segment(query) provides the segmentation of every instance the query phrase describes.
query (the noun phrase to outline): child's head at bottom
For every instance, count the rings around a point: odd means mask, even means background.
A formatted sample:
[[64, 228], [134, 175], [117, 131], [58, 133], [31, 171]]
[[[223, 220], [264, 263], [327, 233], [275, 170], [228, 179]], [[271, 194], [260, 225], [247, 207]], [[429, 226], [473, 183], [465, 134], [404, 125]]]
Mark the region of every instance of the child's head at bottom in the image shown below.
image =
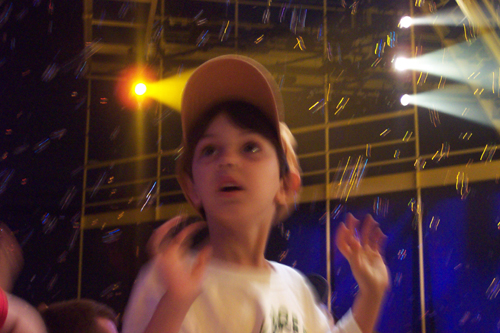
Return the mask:
[[251, 59], [240, 56], [222, 56], [206, 62], [195, 71], [187, 83], [183, 96], [181, 114], [183, 133], [183, 148], [181, 156], [177, 160], [177, 175], [184, 193], [196, 210], [206, 219], [241, 218], [266, 218], [272, 223], [280, 222], [288, 215], [289, 209], [300, 187], [300, 180], [298, 160], [294, 150], [295, 140], [286, 126], [280, 122], [283, 112], [283, 105], [280, 92], [270, 73], [261, 65]]

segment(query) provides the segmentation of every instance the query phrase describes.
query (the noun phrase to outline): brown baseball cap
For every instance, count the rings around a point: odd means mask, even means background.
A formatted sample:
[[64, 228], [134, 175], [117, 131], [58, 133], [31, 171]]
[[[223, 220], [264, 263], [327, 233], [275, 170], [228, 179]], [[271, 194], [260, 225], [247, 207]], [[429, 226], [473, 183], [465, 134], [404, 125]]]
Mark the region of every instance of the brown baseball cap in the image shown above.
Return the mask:
[[280, 121], [284, 121], [284, 106], [279, 87], [269, 71], [262, 65], [249, 57], [238, 55], [223, 55], [207, 61], [198, 67], [189, 78], [183, 91], [181, 103], [181, 116], [183, 135], [185, 142], [196, 121], [202, 114], [218, 104], [230, 101], [241, 101], [249, 103], [260, 109], [269, 119], [273, 124], [280, 138]]

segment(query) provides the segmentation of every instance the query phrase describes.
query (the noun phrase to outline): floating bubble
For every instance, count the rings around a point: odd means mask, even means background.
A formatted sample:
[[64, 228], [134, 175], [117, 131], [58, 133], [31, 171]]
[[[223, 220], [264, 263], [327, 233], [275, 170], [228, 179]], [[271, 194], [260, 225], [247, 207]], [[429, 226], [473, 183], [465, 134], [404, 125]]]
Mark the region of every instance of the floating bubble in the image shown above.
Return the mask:
[[460, 326], [464, 326], [466, 322], [470, 319], [471, 313], [468, 311], [466, 311], [460, 320], [459, 323]]
[[157, 194], [156, 192], [152, 192], [155, 190], [156, 186], [157, 183], [155, 182], [149, 187], [148, 185], [148, 187], [141, 197], [143, 198], [140, 201], [139, 199], [139, 204], [141, 204], [141, 202], [145, 202], [142, 204], [141, 211], [142, 212], [146, 206], [153, 204]]
[[87, 61], [82, 61], [77, 67], [74, 72], [74, 74], [76, 77], [76, 79], [80, 78], [80, 77], [85, 75], [88, 71]]
[[402, 249], [398, 251], [398, 260], [404, 260], [406, 258], [407, 254], [407, 253], [406, 249]]
[[44, 234], [48, 234], [51, 233], [57, 224], [58, 220], [58, 217], [56, 216], [52, 216], [51, 214], [47, 213], [42, 217], [43, 232]]
[[282, 251], [279, 255], [278, 257], [278, 261], [281, 262], [286, 258], [289, 252], [288, 248], [286, 251]]
[[75, 186], [72, 186], [71, 188], [67, 190], [67, 191], [63, 197], [60, 201], [59, 205], [60, 205], [61, 210], [63, 210], [67, 208], [73, 199], [77, 191]]
[[366, 151], [365, 156], [367, 157], [371, 157], [371, 144], [367, 144], [366, 147]]
[[389, 209], [389, 199], [382, 198], [380, 197], [376, 197], [374, 200], [373, 207], [373, 213], [379, 216], [384, 216], [384, 218], [387, 214]]
[[6, 169], [1, 171], [0, 172], [0, 195], [4, 193], [5, 193], [6, 190], [9, 182], [12, 180], [14, 173], [15, 173], [13, 169]]
[[78, 228], [73, 228], [73, 230], [68, 243], [68, 251], [71, 251], [74, 247], [78, 238], [80, 230], [79, 226]]
[[332, 220], [337, 219], [340, 215], [345, 209], [344, 205], [340, 204], [338, 204], [331, 212], [330, 216]]
[[388, 128], [386, 129], [382, 132], [380, 134], [381, 137], [384, 137], [388, 135], [391, 131], [391, 130], [392, 129]]
[[294, 8], [292, 14], [290, 24], [290, 31], [291, 31], [295, 34], [296, 34], [297, 22], [298, 24], [297, 10], [298, 9]]
[[496, 298], [500, 292], [500, 278], [499, 276], [495, 276], [495, 277], [490, 284], [486, 291], [486, 296], [488, 300], [492, 300]]
[[57, 139], [60, 140], [66, 133], [67, 131], [64, 127], [63, 129], [57, 130], [52, 132], [49, 136], [51, 140], [53, 140]]
[[282, 23], [286, 14], [287, 11], [290, 5], [290, 3], [282, 3], [280, 11], [279, 22]]
[[327, 45], [327, 57], [330, 62], [333, 62], [333, 57], [332, 48], [330, 42], [328, 42]]
[[92, 198], [96, 194], [97, 194], [101, 187], [107, 177], [107, 171], [103, 171], [100, 176], [97, 180], [93, 187], [93, 189], [90, 197]]
[[33, 146], [33, 151], [38, 154], [39, 153], [40, 153], [47, 149], [50, 144], [50, 140], [47, 138], [37, 143]]
[[13, 152], [14, 155], [18, 155], [26, 151], [29, 147], [29, 145], [27, 144], [23, 144], [23, 145], [16, 147]]
[[13, 4], [11, 1], [10, 5], [5, 7], [3, 12], [0, 15], [0, 28], [8, 21], [13, 8]]
[[110, 139], [111, 141], [116, 139], [116, 138], [120, 131], [120, 126], [118, 125], [113, 131], [110, 135]]
[[69, 253], [66, 249], [57, 259], [57, 263], [62, 263], [66, 261], [67, 259], [67, 257]]
[[298, 23], [301, 29], [305, 28], [305, 24], [307, 13], [307, 9], [302, 10], [301, 8], [299, 15], [299, 21]]
[[326, 104], [324, 99], [322, 99], [318, 101], [309, 108], [309, 111], [311, 111], [311, 113], [316, 113], [318, 111], [323, 109], [325, 105]]
[[16, 20], [20, 21], [21, 20], [25, 17], [28, 12], [28, 8], [24, 8], [23, 10], [19, 12], [16, 16]]
[[117, 229], [114, 229], [105, 233], [102, 237], [102, 242], [108, 244], [118, 241], [121, 237], [122, 236], [122, 232], [119, 228], [115, 228]]
[[465, 200], [470, 192], [468, 175], [464, 172], [458, 172], [456, 179], [456, 187], [457, 193], [461, 195], [461, 200]]
[[364, 173], [368, 160], [363, 156], [361, 155], [356, 158], [348, 157], [346, 161], [343, 158], [339, 163], [335, 176], [333, 180], [331, 189], [336, 192], [336, 195], [339, 199], [347, 201], [351, 192], [353, 188], [357, 188], [363, 177]]
[[394, 285], [395, 287], [399, 287], [401, 284], [402, 278], [402, 274], [403, 273], [399, 272], [395, 274], [394, 281]]
[[55, 274], [50, 280], [47, 286], [47, 290], [50, 291], [53, 289], [58, 280], [58, 274]]
[[263, 14], [262, 19], [262, 23], [264, 24], [268, 24], [270, 20], [270, 8], [266, 8], [266, 9]]
[[151, 41], [153, 43], [158, 43], [160, 39], [163, 29], [163, 25], [158, 23], [160, 22], [158, 21], [155, 22], [154, 30], [152, 34]]
[[301, 36], [297, 36], [299, 37], [296, 37], [297, 43], [294, 47], [294, 49], [298, 46], [302, 52], [303, 51], [307, 48], [306, 47], [302, 37]]
[[430, 120], [434, 127], [438, 127], [441, 123], [440, 122], [439, 112], [434, 109], [428, 109], [429, 113]]
[[262, 35], [255, 40], [254, 42], [255, 44], [259, 44], [264, 38], [264, 34]]
[[75, 107], [75, 110], [77, 110], [86, 103], [86, 97], [84, 97], [80, 99], [77, 103]]
[[359, 2], [361, 1], [357, 0], [356, 1], [355, 0], [351, 6], [350, 5], [351, 11], [351, 15], [355, 15], [357, 12], [359, 4]]
[[197, 39], [196, 44], [197, 47], [201, 47], [205, 45], [208, 41], [210, 36], [208, 34], [209, 30], [205, 30], [199, 35]]
[[128, 2], [124, 2], [120, 8], [119, 12], [118, 13], [118, 17], [121, 19], [125, 18], [130, 9], [130, 3]]
[[333, 114], [336, 115], [345, 108], [345, 107], [350, 100], [350, 98], [349, 96], [346, 100], [343, 96], [337, 105], [335, 113]]
[[485, 160], [485, 162], [490, 162], [492, 161], [497, 149], [497, 145], [491, 143], [486, 145], [480, 158], [481, 161]]
[[[323, 26], [321, 23], [320, 25], [317, 32], [317, 41], [321, 41], [323, 37]], [[329, 46], [329, 41], [328, 44]]]
[[404, 142], [408, 142], [411, 138], [413, 134], [413, 132], [407, 131], [406, 132], [402, 140]]
[[47, 67], [42, 75], [42, 80], [45, 82], [49, 82], [56, 76], [60, 69], [60, 68], [57, 64], [53, 63]]
[[459, 136], [459, 139], [464, 140], [468, 140], [466, 141], [470, 140], [471, 136], [472, 136], [472, 132], [467, 132], [463, 133], [461, 132]]
[[197, 15], [193, 18], [193, 21], [196, 21], [200, 18], [203, 13], [203, 9], [199, 11]]
[[100, 104], [103, 104], [104, 105], [108, 103], [108, 98], [106, 98], [102, 97], [101, 99], [100, 97]]
[[80, 226], [81, 212], [78, 212], [74, 214], [70, 220], [70, 224], [72, 225], [72, 228], [80, 228]]
[[204, 19], [201, 19], [197, 21], [196, 20], [196, 25], [199, 26], [206, 24], [208, 21], [208, 19], [206, 18], [202, 18]]
[[414, 214], [416, 211], [417, 202], [415, 198], [412, 198], [408, 203], [408, 207], [410, 207], [410, 209]]
[[115, 296], [120, 295], [121, 295], [121, 290], [120, 292], [122, 282], [120, 281], [115, 283], [114, 283], [109, 286], [102, 291], [100, 295], [101, 298], [104, 298], [109, 299]]
[[440, 220], [439, 216], [432, 216], [429, 226], [429, 230], [430, 229], [433, 231], [437, 231], [438, 225], [439, 227]]

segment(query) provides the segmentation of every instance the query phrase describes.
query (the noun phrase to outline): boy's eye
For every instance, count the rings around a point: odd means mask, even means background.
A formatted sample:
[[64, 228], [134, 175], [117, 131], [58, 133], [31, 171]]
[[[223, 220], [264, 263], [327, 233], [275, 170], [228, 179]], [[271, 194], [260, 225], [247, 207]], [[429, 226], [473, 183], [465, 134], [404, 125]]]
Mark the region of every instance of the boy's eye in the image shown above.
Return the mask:
[[216, 152], [216, 148], [213, 146], [210, 145], [205, 147], [201, 150], [201, 156], [211, 156], [215, 154]]
[[243, 149], [244, 152], [252, 153], [256, 153], [256, 152], [260, 151], [260, 147], [255, 143], [251, 142], [246, 144], [245, 145]]

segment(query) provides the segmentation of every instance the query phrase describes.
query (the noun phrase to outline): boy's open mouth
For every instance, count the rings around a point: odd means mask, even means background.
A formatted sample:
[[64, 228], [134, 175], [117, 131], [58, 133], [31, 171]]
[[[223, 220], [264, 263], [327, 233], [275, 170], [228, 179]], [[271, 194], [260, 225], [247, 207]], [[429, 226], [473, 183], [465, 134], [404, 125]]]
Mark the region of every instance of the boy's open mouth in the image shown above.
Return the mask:
[[241, 190], [243, 189], [239, 186], [235, 185], [225, 185], [220, 188], [221, 193], [222, 192], [232, 192]]

